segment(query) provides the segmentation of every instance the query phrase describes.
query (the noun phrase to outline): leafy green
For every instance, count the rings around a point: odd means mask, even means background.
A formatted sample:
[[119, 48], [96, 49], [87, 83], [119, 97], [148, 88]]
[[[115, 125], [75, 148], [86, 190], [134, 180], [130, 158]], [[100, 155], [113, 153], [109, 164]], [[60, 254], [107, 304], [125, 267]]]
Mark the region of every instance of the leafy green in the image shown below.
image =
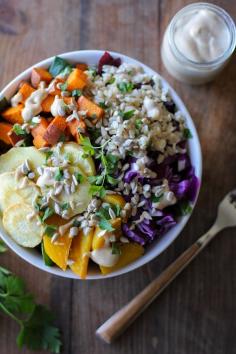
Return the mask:
[[48, 237], [52, 237], [55, 233], [57, 229], [57, 226], [55, 225], [46, 225], [45, 230], [44, 228], [44, 232]]
[[46, 252], [44, 246], [43, 241], [41, 244], [41, 249], [42, 255], [44, 262], [44, 264], [48, 266], [52, 266], [54, 263], [49, 257]]
[[16, 123], [16, 124], [13, 125], [12, 131], [18, 136], [26, 136], [27, 134], [27, 132], [23, 129], [22, 129], [21, 125]]
[[41, 218], [41, 219], [43, 222], [48, 218], [54, 214], [54, 209], [53, 209], [49, 207], [47, 207], [43, 213], [42, 217]]
[[49, 158], [53, 155], [53, 151], [49, 151], [51, 150], [45, 152], [46, 158], [46, 162], [47, 162]]
[[0, 267], [0, 310], [18, 323], [20, 327], [20, 331], [17, 338], [17, 344], [20, 349], [25, 345], [28, 349], [37, 350], [41, 350], [43, 349], [48, 350], [53, 353], [60, 353], [61, 344], [59, 329], [53, 326], [53, 316], [49, 310], [43, 306], [36, 304], [32, 295], [26, 291], [25, 284], [23, 280], [2, 267]]
[[67, 86], [68, 86], [67, 82], [60, 84], [60, 87], [61, 91], [66, 91], [67, 90]]
[[159, 196], [152, 195], [151, 197], [151, 201], [154, 203], [158, 203], [161, 199], [163, 196], [163, 194], [162, 194]]
[[183, 135], [185, 139], [189, 139], [193, 137], [192, 133], [191, 133], [190, 129], [186, 128], [183, 130]]
[[140, 119], [136, 119], [135, 124], [136, 129], [139, 130], [141, 129], [142, 125], [142, 120]]
[[71, 67], [71, 65], [64, 59], [56, 56], [49, 69], [50, 74], [54, 77], [55, 77], [61, 73], [62, 71], [66, 69], [66, 67], [72, 68]]
[[75, 176], [78, 183], [82, 183], [84, 180], [84, 176], [83, 175], [79, 173], [75, 173]]
[[119, 91], [123, 93], [127, 93], [131, 92], [134, 88], [134, 87], [133, 83], [129, 82], [128, 83], [126, 82], [121, 82], [117, 84], [117, 89], [118, 87]]
[[104, 109], [108, 108], [106, 107], [108, 106], [104, 103], [106, 102], [99, 102], [99, 106]]
[[90, 75], [94, 78], [95, 78], [97, 74], [97, 70], [94, 68], [93, 67], [89, 67], [88, 71], [89, 75]]
[[61, 181], [64, 177], [63, 170], [60, 168], [58, 168], [56, 172], [54, 177], [56, 181]]
[[106, 190], [103, 186], [91, 185], [89, 191], [90, 194], [94, 196], [98, 195], [101, 199], [102, 198], [106, 195]]
[[111, 84], [113, 84], [115, 81], [115, 77], [111, 77], [111, 79], [106, 82], [106, 85]]
[[123, 119], [123, 120], [127, 120], [131, 118], [134, 114], [135, 110], [130, 110], [128, 111], [120, 111], [119, 114]]
[[94, 156], [95, 152], [95, 150], [89, 138], [90, 137], [83, 136], [81, 133], [80, 136], [80, 143], [84, 152], [86, 156]]
[[178, 206], [179, 208], [179, 214], [182, 216], [187, 215], [192, 212], [192, 207], [189, 201], [181, 201]]
[[99, 223], [99, 227], [103, 230], [106, 230], [111, 232], [111, 231], [115, 230], [112, 226], [110, 222], [109, 221], [105, 219], [101, 219]]
[[72, 89], [72, 97], [80, 97], [82, 95], [82, 91], [78, 89], [74, 89], [73, 91]]
[[118, 243], [112, 242], [112, 254], [119, 255], [121, 255], [121, 250]]

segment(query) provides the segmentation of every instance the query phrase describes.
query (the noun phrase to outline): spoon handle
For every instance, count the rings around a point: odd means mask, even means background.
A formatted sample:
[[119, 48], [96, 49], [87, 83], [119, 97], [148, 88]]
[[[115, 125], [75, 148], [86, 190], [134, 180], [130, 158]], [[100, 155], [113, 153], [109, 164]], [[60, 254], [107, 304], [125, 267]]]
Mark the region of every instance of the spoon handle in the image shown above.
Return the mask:
[[113, 315], [101, 326], [96, 331], [97, 336], [99, 337], [109, 344], [123, 332], [155, 299], [177, 276], [189, 264], [217, 233], [220, 229], [215, 223], [210, 230], [200, 238], [185, 251], [171, 264], [155, 279], [126, 305]]

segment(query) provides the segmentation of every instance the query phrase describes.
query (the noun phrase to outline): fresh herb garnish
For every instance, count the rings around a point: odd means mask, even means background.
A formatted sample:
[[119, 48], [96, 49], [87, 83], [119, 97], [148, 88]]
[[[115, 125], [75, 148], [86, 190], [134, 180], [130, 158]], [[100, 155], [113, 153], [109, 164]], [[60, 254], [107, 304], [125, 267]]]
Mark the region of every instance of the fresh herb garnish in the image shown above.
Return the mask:
[[108, 106], [104, 103], [106, 102], [99, 102], [99, 106], [104, 109], [108, 108], [106, 107]]
[[134, 87], [133, 83], [129, 82], [128, 83], [126, 82], [121, 82], [117, 84], [117, 88], [118, 88], [120, 92], [124, 93], [128, 93], [132, 91]]
[[162, 194], [159, 196], [152, 195], [151, 197], [151, 201], [154, 203], [156, 203], [160, 202], [160, 201], [163, 196], [163, 194]]
[[48, 266], [52, 266], [54, 263], [47, 254], [45, 250], [43, 242], [41, 244], [41, 251], [44, 262], [44, 264]]
[[63, 83], [61, 83], [60, 86], [61, 91], [66, 91], [67, 90], [67, 86], [68, 86], [67, 82]]
[[127, 120], [131, 118], [134, 114], [135, 110], [130, 110], [128, 111], [120, 111], [119, 114], [123, 119], [123, 120]]
[[48, 159], [53, 155], [53, 151], [49, 151], [51, 150], [45, 152], [46, 158], [46, 162], [48, 162]]
[[120, 245], [114, 242], [112, 242], [112, 254], [119, 255], [121, 255], [121, 250], [119, 246]]
[[21, 125], [16, 123], [16, 124], [13, 125], [12, 131], [18, 136], [26, 136], [27, 134], [27, 132], [23, 129], [22, 129]]
[[74, 221], [73, 219], [73, 226], [75, 227], [79, 227], [81, 223], [79, 223], [81, 222], [75, 219]]
[[140, 119], [136, 119], [135, 124], [136, 129], [139, 130], [141, 129], [142, 125], [142, 120]]
[[186, 128], [183, 130], [183, 135], [185, 139], [189, 139], [193, 137], [192, 133], [191, 133], [190, 129]]
[[106, 83], [106, 85], [111, 84], [113, 84], [115, 81], [115, 77], [111, 77]]
[[57, 229], [57, 226], [55, 225], [46, 225], [44, 232], [48, 237], [52, 237], [55, 233]]
[[103, 186], [91, 185], [89, 191], [90, 194], [94, 196], [97, 195], [101, 198], [103, 198], [106, 194], [106, 190]]
[[53, 353], [60, 353], [61, 343], [59, 329], [53, 326], [53, 315], [48, 309], [43, 306], [36, 303], [32, 294], [27, 292], [24, 281], [20, 278], [14, 275], [8, 270], [0, 266], [0, 310], [8, 316], [17, 322], [20, 327], [19, 333], [17, 337], [17, 344], [20, 349], [25, 346], [29, 349], [34, 350], [47, 350]]
[[191, 204], [187, 201], [181, 201], [178, 206], [179, 208], [179, 212], [181, 216], [187, 215], [191, 213], [192, 212], [192, 208]]
[[114, 206], [113, 204], [113, 209], [117, 217], [119, 217], [121, 212], [121, 208], [120, 205], [116, 204]]
[[75, 176], [78, 183], [82, 183], [84, 180], [84, 176], [83, 175], [79, 173], [75, 173]]
[[93, 67], [89, 67], [88, 71], [89, 75], [90, 75], [94, 78], [95, 78], [97, 74], [97, 70], [94, 68]]
[[48, 218], [54, 214], [54, 209], [53, 209], [49, 207], [47, 207], [44, 212], [43, 216], [41, 218], [42, 222], [43, 222]]
[[64, 202], [64, 203], [60, 205], [61, 208], [64, 212], [64, 210], [68, 210], [70, 206], [70, 205], [68, 202]]
[[54, 179], [57, 181], [61, 181], [62, 180], [64, 176], [63, 171], [61, 168], [57, 168], [57, 170], [55, 174]]
[[74, 89], [73, 91], [72, 89], [72, 97], [80, 97], [82, 95], [82, 91], [78, 89]]
[[61, 73], [62, 73], [62, 71], [66, 69], [67, 71], [71, 70], [71, 65], [65, 60], [61, 58], [56, 56], [54, 59], [54, 60], [49, 69], [50, 74], [54, 77], [55, 77]]
[[83, 136], [81, 133], [80, 136], [80, 143], [82, 147], [85, 154], [85, 156], [83, 157], [94, 156], [95, 152], [95, 149], [93, 145], [92, 145], [90, 140], [89, 137]]
[[99, 223], [99, 227], [103, 230], [106, 230], [111, 232], [111, 231], [115, 230], [112, 226], [110, 222], [109, 221], [105, 219], [101, 219]]

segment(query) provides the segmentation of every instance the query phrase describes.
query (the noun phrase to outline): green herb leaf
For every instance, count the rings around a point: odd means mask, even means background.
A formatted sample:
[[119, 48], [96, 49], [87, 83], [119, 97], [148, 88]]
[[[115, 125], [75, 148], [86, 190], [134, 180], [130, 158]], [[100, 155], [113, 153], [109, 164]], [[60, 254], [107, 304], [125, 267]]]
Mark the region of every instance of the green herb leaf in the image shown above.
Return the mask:
[[44, 232], [48, 237], [51, 237], [56, 233], [57, 227], [56, 225], [46, 225]]
[[123, 120], [127, 120], [131, 118], [134, 114], [135, 110], [130, 110], [128, 111], [120, 111], [119, 114], [123, 119]]
[[161, 199], [163, 196], [163, 194], [162, 194], [159, 196], [152, 195], [151, 197], [151, 201], [154, 203], [158, 203]]
[[91, 67], [89, 67], [88, 70], [88, 74], [94, 78], [95, 78], [97, 74], [97, 70], [95, 68]]
[[67, 85], [68, 87], [67, 82], [63, 83], [61, 83], [60, 86], [61, 91], [66, 91], [67, 89]]
[[117, 217], [119, 217], [121, 212], [121, 208], [120, 205], [116, 204], [114, 206], [113, 204], [113, 209]]
[[63, 211], [66, 210], [68, 210], [70, 206], [71, 205], [67, 202], [64, 203], [60, 205], [60, 206]]
[[91, 156], [94, 156], [95, 152], [95, 150], [89, 138], [90, 137], [86, 137], [81, 134], [80, 135], [80, 143], [82, 147], [84, 152], [86, 153], [84, 154], [87, 154]]
[[47, 207], [46, 210], [45, 210], [43, 215], [41, 219], [43, 223], [47, 218], [48, 218], [54, 214], [54, 209], [53, 209], [49, 207]]
[[46, 162], [48, 162], [48, 159], [53, 155], [53, 151], [49, 151], [51, 150], [45, 152], [46, 158]]
[[112, 254], [119, 255], [121, 255], [121, 250], [119, 246], [120, 245], [114, 242], [112, 242]]
[[108, 108], [107, 107], [107, 106], [104, 101], [103, 102], [99, 102], [99, 106], [104, 109]]
[[193, 137], [192, 133], [191, 133], [190, 129], [186, 128], [183, 130], [183, 135], [185, 139], [189, 139]]
[[72, 97], [80, 97], [82, 95], [82, 91], [78, 89], [74, 89], [73, 91], [72, 89]]
[[64, 177], [63, 170], [60, 168], [58, 168], [55, 174], [54, 179], [57, 181], [61, 181]]
[[129, 82], [128, 83], [126, 82], [121, 82], [117, 84], [117, 88], [118, 88], [120, 92], [124, 93], [128, 93], [132, 91], [134, 87], [133, 83]]
[[24, 321], [20, 332], [17, 338], [17, 343], [19, 348], [21, 348], [25, 345], [32, 350], [38, 350], [42, 349], [51, 351], [53, 353], [60, 353], [61, 343], [59, 330], [52, 325], [53, 317], [51, 313], [48, 309], [41, 305], [36, 305], [33, 311], [28, 319]]
[[106, 176], [106, 181], [110, 184], [114, 186], [118, 184], [118, 180], [109, 175]]
[[142, 120], [140, 119], [136, 119], [135, 124], [136, 129], [139, 130], [141, 129], [142, 125]]
[[115, 230], [112, 226], [110, 222], [109, 221], [105, 219], [101, 219], [99, 223], [99, 227], [103, 230], [106, 230], [111, 232], [111, 231]]
[[18, 136], [26, 136], [27, 134], [27, 132], [23, 129], [22, 129], [21, 125], [16, 123], [16, 124], [13, 125], [12, 131]]
[[79, 173], [75, 173], [76, 181], [77, 179], [78, 183], [82, 183], [84, 180], [84, 176], [83, 175]]
[[81, 222], [75, 219], [74, 221], [73, 219], [73, 226], [78, 227], [79, 227], [81, 223], [79, 223]]
[[113, 84], [115, 81], [115, 77], [111, 77], [111, 79], [106, 82], [106, 85], [111, 84]]
[[41, 249], [42, 255], [44, 262], [45, 265], [50, 266], [54, 265], [54, 263], [47, 254], [45, 250], [43, 242], [41, 242]]
[[192, 212], [192, 208], [191, 204], [187, 201], [184, 201], [180, 202], [178, 206], [179, 206], [179, 211], [181, 216], [187, 215], [191, 213]]
[[89, 183], [99, 185], [103, 184], [102, 183], [104, 178], [103, 175], [98, 175], [96, 176], [89, 176], [88, 179]]
[[56, 77], [58, 75], [67, 67], [71, 68], [71, 65], [64, 59], [56, 56], [54, 59], [54, 60], [49, 69], [50, 74], [54, 77]]
[[101, 199], [102, 198], [106, 195], [106, 190], [103, 186], [91, 185], [89, 191], [89, 193], [93, 195], [94, 197], [94, 195], [98, 195]]

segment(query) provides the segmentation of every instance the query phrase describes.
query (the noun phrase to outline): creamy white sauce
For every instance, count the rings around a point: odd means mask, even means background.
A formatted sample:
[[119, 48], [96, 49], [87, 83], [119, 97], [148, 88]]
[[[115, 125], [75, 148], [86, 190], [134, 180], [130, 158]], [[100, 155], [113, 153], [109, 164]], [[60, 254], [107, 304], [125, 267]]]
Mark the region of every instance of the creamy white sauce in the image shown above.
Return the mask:
[[42, 101], [46, 98], [48, 94], [46, 90], [42, 88], [39, 88], [39, 89], [35, 91], [29, 96], [25, 102], [25, 106], [22, 112], [22, 115], [24, 122], [27, 122], [31, 120], [32, 118], [40, 113], [42, 109], [41, 105]]
[[117, 263], [119, 259], [119, 255], [115, 254], [112, 254], [112, 249], [109, 247], [105, 247], [98, 249], [94, 250], [90, 253], [90, 257], [93, 261], [99, 265], [107, 267], [112, 267]]
[[60, 98], [56, 95], [52, 105], [51, 106], [51, 114], [55, 117], [59, 115], [60, 116], [65, 116], [66, 113], [64, 100]]
[[229, 46], [230, 42], [230, 33], [224, 21], [212, 11], [205, 9], [200, 9], [202, 10], [194, 11], [185, 15], [176, 23], [174, 36], [174, 40], [178, 49], [188, 58], [196, 62], [208, 62], [216, 59], [224, 53]]
[[23, 97], [21, 93], [21, 92], [19, 92], [15, 94], [11, 99], [11, 103], [12, 107], [16, 107], [21, 101], [22, 103]]

